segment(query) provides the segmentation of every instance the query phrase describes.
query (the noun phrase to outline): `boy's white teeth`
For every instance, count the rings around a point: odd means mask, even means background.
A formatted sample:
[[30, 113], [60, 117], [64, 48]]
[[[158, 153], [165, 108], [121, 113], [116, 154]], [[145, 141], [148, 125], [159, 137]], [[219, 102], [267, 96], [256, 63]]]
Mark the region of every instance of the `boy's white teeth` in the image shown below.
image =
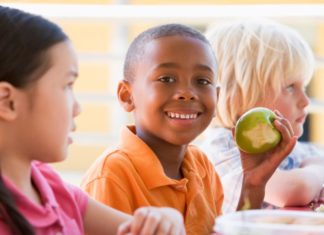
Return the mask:
[[197, 118], [197, 114], [182, 114], [170, 112], [167, 113], [170, 118], [177, 119], [195, 119]]

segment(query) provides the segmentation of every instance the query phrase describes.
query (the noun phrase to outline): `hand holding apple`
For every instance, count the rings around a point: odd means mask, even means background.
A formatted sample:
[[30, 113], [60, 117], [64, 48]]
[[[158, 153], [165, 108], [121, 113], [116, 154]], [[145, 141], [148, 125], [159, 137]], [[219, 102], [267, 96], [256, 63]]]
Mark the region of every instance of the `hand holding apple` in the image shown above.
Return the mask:
[[235, 139], [238, 146], [241, 150], [247, 153], [252, 153], [257, 154], [266, 152], [272, 149], [279, 143], [281, 139], [281, 135], [279, 131], [275, 127], [273, 122], [276, 118], [274, 112], [269, 109], [261, 107], [257, 107], [248, 111], [241, 116], [237, 122], [235, 130]]
[[280, 164], [288, 155], [294, 147], [297, 140], [297, 138], [294, 134], [293, 130], [288, 120], [283, 117], [278, 111], [275, 111], [275, 120], [272, 122], [276, 130], [278, 130], [281, 136], [281, 140], [276, 144], [274, 148], [265, 152], [261, 153], [249, 153], [245, 152], [240, 149], [241, 160], [243, 173], [243, 182], [241, 195], [239, 204], [238, 209], [244, 208], [245, 203], [247, 200], [250, 204], [250, 208], [256, 209], [260, 207], [264, 199], [265, 186], [268, 181]]

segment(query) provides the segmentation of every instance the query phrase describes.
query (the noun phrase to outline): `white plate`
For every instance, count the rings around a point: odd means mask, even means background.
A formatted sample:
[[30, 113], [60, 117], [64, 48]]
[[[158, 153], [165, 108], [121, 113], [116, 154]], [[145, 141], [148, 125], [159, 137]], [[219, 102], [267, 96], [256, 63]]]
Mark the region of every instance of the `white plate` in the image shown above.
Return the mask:
[[236, 212], [223, 215], [216, 218], [215, 229], [218, 232], [224, 235], [324, 235], [324, 213], [298, 211], [278, 210], [247, 210], [245, 211]]

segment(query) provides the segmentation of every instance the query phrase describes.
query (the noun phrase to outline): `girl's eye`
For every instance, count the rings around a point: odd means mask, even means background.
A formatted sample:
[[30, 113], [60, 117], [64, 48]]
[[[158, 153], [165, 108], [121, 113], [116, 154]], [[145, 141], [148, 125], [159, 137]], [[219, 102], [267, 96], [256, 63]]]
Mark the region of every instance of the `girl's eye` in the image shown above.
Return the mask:
[[74, 81], [70, 82], [69, 82], [66, 87], [70, 89], [73, 89], [74, 83]]
[[164, 83], [170, 83], [175, 82], [176, 79], [174, 77], [170, 76], [162, 76], [158, 78], [158, 80]]

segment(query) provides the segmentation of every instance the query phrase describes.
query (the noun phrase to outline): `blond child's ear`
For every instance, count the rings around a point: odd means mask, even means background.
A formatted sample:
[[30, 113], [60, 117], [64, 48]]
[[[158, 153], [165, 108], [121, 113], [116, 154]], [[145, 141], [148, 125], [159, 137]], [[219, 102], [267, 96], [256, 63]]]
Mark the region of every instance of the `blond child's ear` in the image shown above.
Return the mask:
[[15, 103], [14, 98], [15, 88], [10, 84], [6, 82], [0, 82], [0, 119], [9, 121], [15, 119], [17, 114], [16, 110], [15, 109]]
[[130, 112], [134, 110], [134, 103], [132, 97], [131, 87], [128, 81], [127, 81], [124, 80], [119, 82], [118, 87], [117, 93], [120, 104], [121, 104], [125, 111]]

